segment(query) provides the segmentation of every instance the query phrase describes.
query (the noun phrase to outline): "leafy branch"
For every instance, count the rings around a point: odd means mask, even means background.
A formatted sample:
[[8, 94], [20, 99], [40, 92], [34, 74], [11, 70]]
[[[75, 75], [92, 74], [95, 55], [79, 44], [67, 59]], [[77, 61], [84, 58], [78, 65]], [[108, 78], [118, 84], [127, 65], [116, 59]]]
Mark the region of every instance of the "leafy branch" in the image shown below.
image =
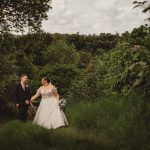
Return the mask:
[[[138, 7], [142, 7], [143, 8], [142, 12], [145, 13], [149, 12], [150, 14], [150, 3], [147, 2], [149, 1], [135, 1], [132, 3], [136, 6], [133, 7], [134, 9]], [[150, 17], [149, 17], [144, 20], [150, 21]]]

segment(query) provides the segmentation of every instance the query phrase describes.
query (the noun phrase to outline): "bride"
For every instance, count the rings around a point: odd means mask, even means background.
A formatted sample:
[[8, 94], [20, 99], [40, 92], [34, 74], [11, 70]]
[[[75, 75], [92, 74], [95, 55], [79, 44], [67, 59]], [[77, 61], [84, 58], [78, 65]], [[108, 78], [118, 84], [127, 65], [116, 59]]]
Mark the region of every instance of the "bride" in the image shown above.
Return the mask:
[[60, 110], [59, 103], [59, 95], [55, 86], [51, 84], [49, 79], [47, 77], [43, 77], [41, 81], [42, 85], [37, 91], [37, 93], [31, 98], [31, 102], [32, 102], [40, 96], [42, 96], [42, 98], [39, 106], [34, 119], [33, 123], [34, 123], [49, 129], [51, 128], [55, 129], [59, 127], [66, 126], [68, 125], [68, 122], [65, 115], [61, 109]]

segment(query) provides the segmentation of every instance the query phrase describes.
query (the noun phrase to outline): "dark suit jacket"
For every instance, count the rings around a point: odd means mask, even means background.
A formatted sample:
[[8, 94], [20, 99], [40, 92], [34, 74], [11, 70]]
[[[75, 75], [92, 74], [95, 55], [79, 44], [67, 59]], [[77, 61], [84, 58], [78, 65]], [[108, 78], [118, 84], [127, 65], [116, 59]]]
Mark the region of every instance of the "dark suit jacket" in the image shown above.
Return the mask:
[[20, 83], [16, 85], [15, 92], [15, 96], [14, 94], [15, 98], [15, 103], [20, 105], [20, 107], [27, 106], [25, 103], [26, 100], [30, 100], [31, 96], [31, 92], [30, 87], [25, 87], [25, 90], [23, 89], [21, 83]]

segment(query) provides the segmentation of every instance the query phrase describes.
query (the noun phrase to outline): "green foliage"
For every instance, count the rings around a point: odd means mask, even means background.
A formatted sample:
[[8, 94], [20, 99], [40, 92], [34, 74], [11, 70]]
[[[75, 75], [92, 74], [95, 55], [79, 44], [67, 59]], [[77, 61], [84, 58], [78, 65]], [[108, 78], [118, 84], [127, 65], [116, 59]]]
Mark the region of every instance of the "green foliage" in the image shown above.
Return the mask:
[[137, 89], [145, 96], [150, 94], [149, 92], [150, 86], [150, 55], [149, 51], [146, 50], [141, 47], [132, 47], [130, 48], [128, 44], [124, 43], [123, 44], [118, 44], [118, 47], [111, 51], [103, 54], [102, 56], [96, 58], [94, 62], [93, 63], [93, 68], [89, 71], [91, 72], [86, 72], [79, 77], [81, 78], [79, 78], [73, 82], [71, 89], [68, 95], [69, 99], [71, 100], [75, 99], [76, 95], [78, 95], [79, 96], [78, 101], [83, 100], [88, 100], [92, 101], [96, 99], [96, 97], [99, 97], [103, 95], [108, 95], [117, 93], [128, 94], [132, 91], [136, 91]]
[[101, 79], [100, 80], [97, 78], [93, 78], [95, 74], [91, 73], [87, 73], [85, 72], [84, 74], [80, 75], [81, 76], [75, 79], [77, 80], [74, 80], [72, 84], [70, 89], [67, 94], [67, 98], [69, 99], [69, 103], [73, 103], [81, 101], [95, 101], [95, 98], [103, 95], [104, 94], [103, 90], [104, 86], [103, 88], [102, 84], [99, 84]]
[[146, 24], [147, 25], [143, 25], [138, 28], [134, 28], [132, 32], [131, 33], [127, 32], [123, 33], [121, 38], [123, 42], [124, 41], [125, 41], [131, 44], [132, 45], [140, 45], [146, 47], [149, 51], [150, 49], [150, 27]]
[[9, 54], [11, 55], [4, 55], [0, 54], [0, 75], [1, 73], [0, 80], [0, 86], [1, 90], [0, 91], [0, 95], [2, 95], [7, 91], [7, 87], [13, 79], [15, 76], [15, 74], [16, 68], [14, 64], [15, 60], [13, 55]]
[[[135, 5], [134, 8], [140, 7], [143, 8], [142, 12], [145, 13], [150, 12], [150, 3], [148, 1], [144, 0], [142, 1], [134, 1], [133, 4]], [[150, 17], [149, 17], [144, 20], [146, 20], [150, 21]]]
[[34, 78], [38, 78], [39, 82], [40, 81], [42, 77], [47, 76], [48, 76], [53, 84], [57, 87], [60, 94], [61, 95], [65, 95], [68, 91], [70, 87], [72, 80], [76, 79], [75, 78], [79, 73], [79, 72], [75, 65], [60, 64], [54, 65], [49, 64], [49, 65], [46, 66], [41, 69], [40, 70], [36, 77]]
[[23, 74], [21, 73], [25, 73], [29, 75], [30, 76], [31, 76], [37, 72], [38, 70], [38, 68], [34, 65], [32, 63], [26, 55], [26, 54], [21, 51], [17, 51], [15, 54], [16, 63], [15, 64], [17, 67], [17, 71], [18, 75]]
[[46, 63], [47, 62], [48, 62], [52, 64], [76, 64], [78, 61], [78, 56], [74, 46], [72, 45], [67, 44], [65, 41], [60, 41], [57, 43], [49, 46], [47, 50], [43, 52], [44, 58]]
[[37, 71], [37, 67], [34, 66], [30, 60], [22, 50], [17, 49], [15, 43], [16, 37], [10, 34], [5, 34], [0, 36], [0, 52], [1, 50], [0, 57], [0, 75], [1, 73], [0, 80], [0, 95], [1, 103], [0, 112], [3, 113], [3, 116], [10, 116], [12, 117], [16, 115], [16, 111], [14, 103], [14, 89], [16, 82], [19, 82], [18, 74], [19, 75], [23, 73], [26, 73], [31, 76]]
[[2, 55], [2, 53], [5, 54], [13, 53], [16, 49], [16, 48], [14, 44], [15, 40], [15, 36], [11, 34], [2, 34], [4, 35], [0, 34], [0, 49]]
[[41, 26], [42, 22], [43, 19], [47, 19], [48, 18], [47, 13], [50, 8], [51, 8], [50, 6], [51, 0], [38, 0], [34, 1], [26, 0], [1, 0], [0, 3], [1, 11], [0, 16], [0, 32], [14, 31], [15, 30], [17, 32], [22, 31], [22, 32], [28, 27], [30, 32], [38, 30]]
[[47, 62], [44, 62], [43, 57], [43, 56], [42, 52], [52, 43], [53, 39], [52, 40], [52, 35], [48, 33], [41, 32], [39, 33], [34, 34], [30, 34], [19, 36], [17, 36], [15, 40], [15, 45], [17, 48], [18, 49], [24, 52], [27, 56], [32, 62], [33, 64], [38, 65], [43, 65]]
[[113, 91], [121, 92], [125, 93], [129, 92], [135, 88], [143, 87], [149, 85], [149, 79], [150, 71], [149, 73], [150, 63], [150, 53], [146, 50], [141, 47], [125, 48], [124, 50], [119, 47], [113, 51], [104, 55], [102, 59], [103, 63], [104, 62], [106, 70], [107, 71], [105, 76], [104, 77], [104, 84], [108, 87]]
[[80, 58], [78, 63], [78, 67], [82, 69], [86, 69], [87, 68], [89, 64], [92, 59], [92, 55], [89, 51], [89, 53], [82, 51], [80, 52], [79, 53], [79, 58]]
[[66, 39], [69, 43], [73, 43], [77, 49], [82, 50], [90, 51], [95, 52], [96, 50], [96, 49], [100, 48], [106, 50], [107, 50], [111, 49], [115, 47], [118, 41], [119, 37], [119, 35], [117, 34], [114, 35], [109, 33], [102, 33], [99, 35], [94, 35], [96, 34], [85, 36], [87, 35], [79, 35], [79, 33], [76, 34], [68, 35], [65, 36]]
[[[120, 37], [118, 34], [114, 35], [110, 34], [90, 35], [86, 36], [77, 34], [70, 35], [52, 34], [41, 32], [34, 34], [29, 34], [21, 36], [14, 36], [10, 34], [4, 34], [0, 36], [0, 71], [1, 75], [0, 88], [0, 113], [5, 115], [5, 118], [9, 116], [16, 116], [17, 111], [14, 105], [13, 97], [15, 84], [19, 81], [18, 75], [22, 73], [28, 73], [30, 80], [30, 84], [33, 94], [40, 85], [41, 77], [48, 76], [53, 84], [57, 87], [60, 95], [67, 99], [67, 106], [65, 110], [71, 127], [66, 129], [48, 130], [29, 124], [31, 123], [23, 124], [19, 122], [11, 122], [0, 129], [0, 148], [10, 150], [13, 146], [17, 149], [46, 149], [76, 149], [103, 149], [110, 150], [114, 149], [131, 150], [135, 149], [144, 150], [149, 150], [148, 142], [150, 130], [149, 124], [150, 108], [149, 102], [150, 92], [150, 77], [149, 26], [141, 26], [130, 33], [126, 32]], [[136, 94], [131, 96], [132, 91]]]

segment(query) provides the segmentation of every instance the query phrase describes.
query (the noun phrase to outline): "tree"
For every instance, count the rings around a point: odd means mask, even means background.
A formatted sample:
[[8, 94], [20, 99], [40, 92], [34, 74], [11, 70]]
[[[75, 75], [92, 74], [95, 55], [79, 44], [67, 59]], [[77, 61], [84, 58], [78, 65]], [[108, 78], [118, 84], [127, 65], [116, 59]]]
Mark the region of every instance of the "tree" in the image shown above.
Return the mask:
[[62, 40], [61, 41], [57, 41], [59, 42], [52, 44], [54, 45], [50, 45], [45, 51], [43, 51], [42, 55], [43, 53], [44, 62], [52, 64], [77, 64], [79, 59], [78, 57], [78, 53], [77, 53], [74, 45], [72, 44], [68, 44], [66, 41]]
[[47, 19], [48, 18], [47, 13], [49, 9], [51, 9], [50, 3], [51, 5], [51, 0], [1, 0], [0, 3], [0, 32], [2, 33], [8, 31], [13, 31], [17, 32], [21, 31], [24, 32], [26, 27], [31, 32], [39, 30], [41, 26], [42, 22], [43, 19]]
[[[150, 3], [147, 2], [149, 1], [134, 1], [133, 4], [135, 5], [134, 8], [141, 7], [143, 8], [142, 12], [145, 13], [149, 12], [150, 14]], [[150, 21], [150, 17], [149, 16], [146, 20]]]
[[87, 70], [83, 72], [73, 81], [70, 89], [68, 93], [68, 100], [69, 98], [72, 102], [87, 101], [94, 101], [104, 96], [109, 95], [119, 94], [126, 95], [131, 94], [131, 92], [139, 93], [147, 99], [150, 97], [150, 52], [146, 49], [141, 46], [137, 47], [136, 46], [132, 47], [126, 43], [118, 43], [117, 47], [111, 51], [107, 52], [102, 55], [98, 57], [92, 62], [92, 66], [91, 70]]
[[148, 50], [150, 50], [150, 27], [146, 24], [147, 25], [142, 25], [139, 27], [138, 28], [134, 28], [131, 33], [127, 32], [123, 33], [121, 37], [121, 41], [129, 44], [135, 46], [133, 45], [139, 46], [143, 46]]

